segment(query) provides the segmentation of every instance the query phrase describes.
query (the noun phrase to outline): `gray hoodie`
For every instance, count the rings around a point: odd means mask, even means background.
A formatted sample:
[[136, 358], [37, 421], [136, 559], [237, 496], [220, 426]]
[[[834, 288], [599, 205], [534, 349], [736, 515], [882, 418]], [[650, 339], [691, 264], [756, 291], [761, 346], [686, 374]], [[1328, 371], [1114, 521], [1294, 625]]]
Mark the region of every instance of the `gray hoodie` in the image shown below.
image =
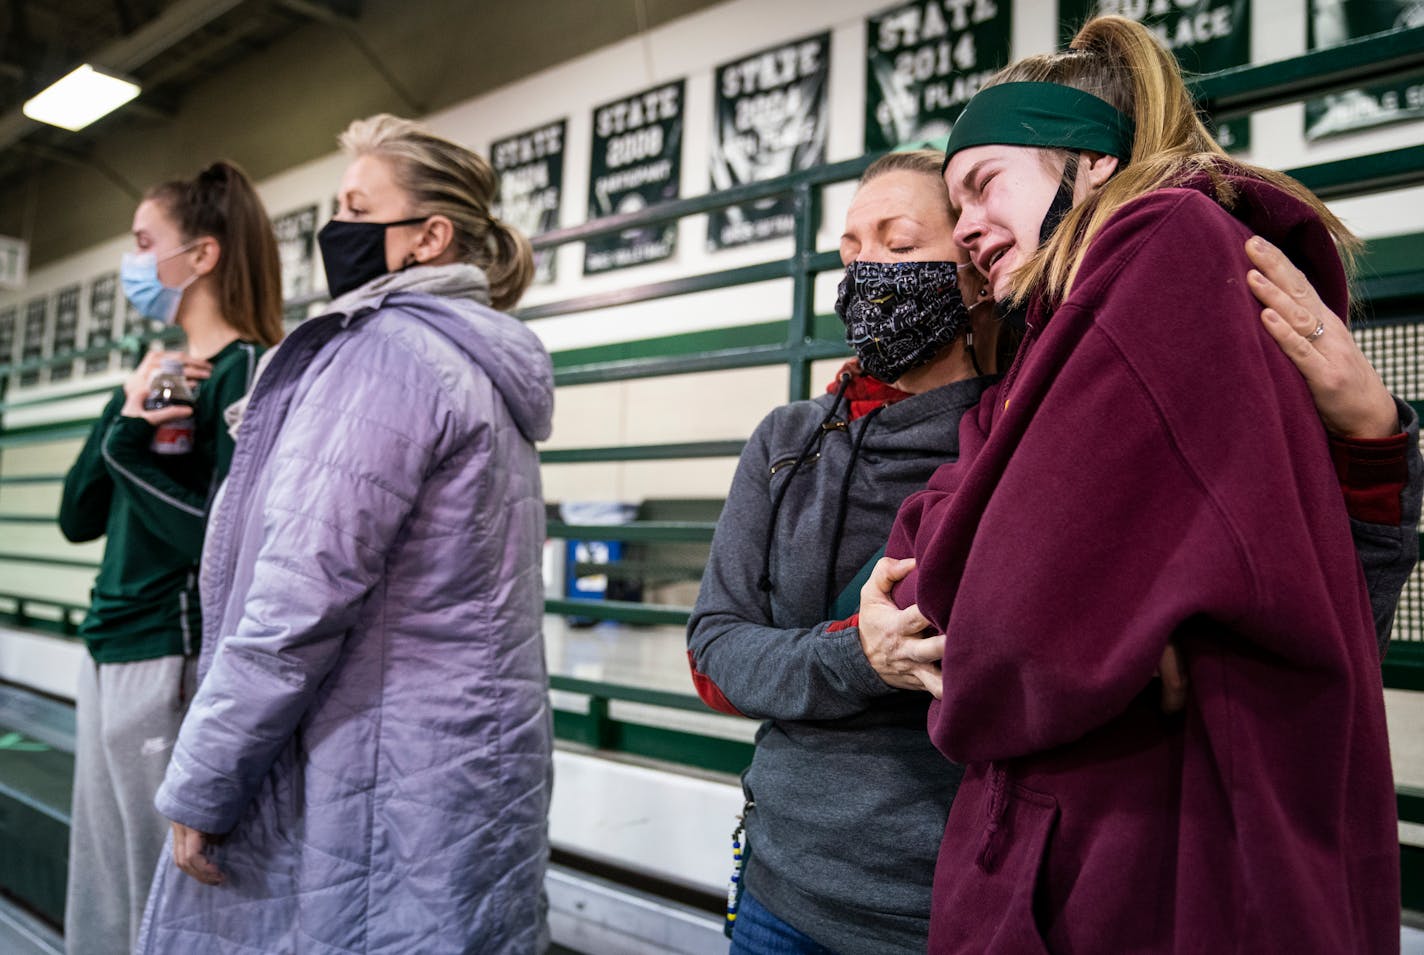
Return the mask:
[[[869, 667], [854, 627], [832, 631], [825, 598], [828, 566], [835, 596], [883, 546], [901, 500], [923, 486], [938, 465], [957, 456], [959, 420], [993, 378], [953, 383], [824, 431], [818, 450], [792, 476], [793, 462], [834, 404], [830, 395], [777, 408], [758, 426], [742, 456], [715, 536], [689, 629], [689, 648], [705, 699], [717, 691], [743, 715], [765, 719], [743, 787], [756, 805], [747, 818], [749, 858], [745, 888], [773, 913], [822, 944], [844, 954], [924, 951], [935, 855], [960, 772], [930, 744], [925, 727], [929, 695], [893, 690]], [[842, 486], [849, 471], [843, 531], [833, 551]], [[771, 591], [758, 585], [769, 552]], [[786, 492], [772, 528], [772, 508], [783, 486]], [[852, 446], [863, 432], [858, 457], [851, 469]]]

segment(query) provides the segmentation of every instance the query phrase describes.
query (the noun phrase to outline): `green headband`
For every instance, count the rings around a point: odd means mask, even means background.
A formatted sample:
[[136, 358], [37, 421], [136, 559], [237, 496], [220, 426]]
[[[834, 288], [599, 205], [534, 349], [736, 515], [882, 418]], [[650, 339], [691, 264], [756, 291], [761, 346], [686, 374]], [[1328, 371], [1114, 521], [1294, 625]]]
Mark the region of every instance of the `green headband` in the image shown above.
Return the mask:
[[1126, 163], [1131, 156], [1135, 126], [1131, 119], [1101, 98], [1069, 86], [1042, 82], [1011, 82], [983, 88], [972, 97], [953, 126], [945, 154], [945, 167], [956, 152], [969, 147], [984, 145], [1011, 145], [1099, 152], [1116, 157]]

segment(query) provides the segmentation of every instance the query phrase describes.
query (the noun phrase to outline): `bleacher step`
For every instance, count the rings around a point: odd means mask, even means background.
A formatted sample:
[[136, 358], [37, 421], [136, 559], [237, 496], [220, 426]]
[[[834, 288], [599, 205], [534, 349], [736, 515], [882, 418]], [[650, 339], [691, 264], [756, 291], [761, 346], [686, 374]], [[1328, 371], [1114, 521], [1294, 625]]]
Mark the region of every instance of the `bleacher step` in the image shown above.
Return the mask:
[[48, 925], [26, 912], [4, 897], [0, 897], [0, 951], [9, 955], [63, 955], [64, 947], [62, 936]]

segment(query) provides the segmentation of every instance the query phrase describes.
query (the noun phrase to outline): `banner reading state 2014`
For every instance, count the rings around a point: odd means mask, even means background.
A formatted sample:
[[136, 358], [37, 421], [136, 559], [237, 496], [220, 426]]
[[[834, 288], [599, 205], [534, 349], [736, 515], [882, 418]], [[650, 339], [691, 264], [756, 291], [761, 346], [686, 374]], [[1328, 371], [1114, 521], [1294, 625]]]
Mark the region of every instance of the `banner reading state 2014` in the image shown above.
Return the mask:
[[[638, 210], [679, 197], [685, 81], [679, 80], [596, 108], [593, 113], [593, 133], [589, 191], [589, 220]], [[584, 261], [585, 275], [670, 258], [676, 246], [677, 224], [673, 223], [627, 230], [617, 235], [588, 241]]]
[[[1335, 93], [1307, 101], [1305, 107], [1305, 136], [1310, 140], [1410, 119], [1424, 118], [1424, 73], [1415, 73], [1403, 79]], [[1372, 34], [1424, 25], [1424, 3], [1419, 0], [1311, 0], [1309, 8], [1309, 46], [1313, 51]]]
[[[1064, 47], [1079, 25], [1095, 14], [1117, 14], [1146, 24], [1177, 58], [1185, 72], [1192, 74], [1208, 73], [1248, 64], [1250, 60], [1251, 0], [1087, 0], [1059, 0]], [[1228, 150], [1246, 149], [1250, 144], [1250, 117], [1239, 117], [1220, 124], [1214, 131], [1218, 142]]]
[[[492, 165], [500, 176], [499, 200], [495, 214], [531, 238], [557, 227], [562, 184], [566, 120], [561, 120], [493, 142], [490, 151]], [[554, 280], [554, 261], [553, 249], [535, 254], [535, 284], [547, 284]]]
[[[830, 34], [824, 33], [748, 55], [718, 67], [714, 75], [716, 89], [715, 122], [710, 169], [714, 191], [777, 177], [824, 163], [829, 113], [827, 90]], [[792, 234], [794, 223], [791, 198], [761, 200], [710, 213], [708, 244], [714, 250]]]
[[866, 152], [886, 150], [904, 144], [944, 139], [965, 104], [986, 78], [1009, 60], [1012, 8], [1011, 0], [916, 0], [868, 18], [866, 26], [866, 115], [864, 140]]

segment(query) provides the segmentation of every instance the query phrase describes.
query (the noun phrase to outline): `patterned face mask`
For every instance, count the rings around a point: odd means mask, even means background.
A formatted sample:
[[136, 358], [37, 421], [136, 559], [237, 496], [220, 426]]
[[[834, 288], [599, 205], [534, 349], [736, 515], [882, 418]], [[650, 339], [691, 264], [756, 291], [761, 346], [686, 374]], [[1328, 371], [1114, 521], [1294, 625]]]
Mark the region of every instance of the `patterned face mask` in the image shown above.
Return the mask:
[[956, 263], [911, 261], [894, 263], [855, 262], [848, 266], [838, 291], [836, 311], [846, 327], [846, 342], [854, 349], [865, 372], [886, 383], [893, 383], [907, 372], [933, 360], [939, 352], [967, 329], [970, 315], [959, 290]]

